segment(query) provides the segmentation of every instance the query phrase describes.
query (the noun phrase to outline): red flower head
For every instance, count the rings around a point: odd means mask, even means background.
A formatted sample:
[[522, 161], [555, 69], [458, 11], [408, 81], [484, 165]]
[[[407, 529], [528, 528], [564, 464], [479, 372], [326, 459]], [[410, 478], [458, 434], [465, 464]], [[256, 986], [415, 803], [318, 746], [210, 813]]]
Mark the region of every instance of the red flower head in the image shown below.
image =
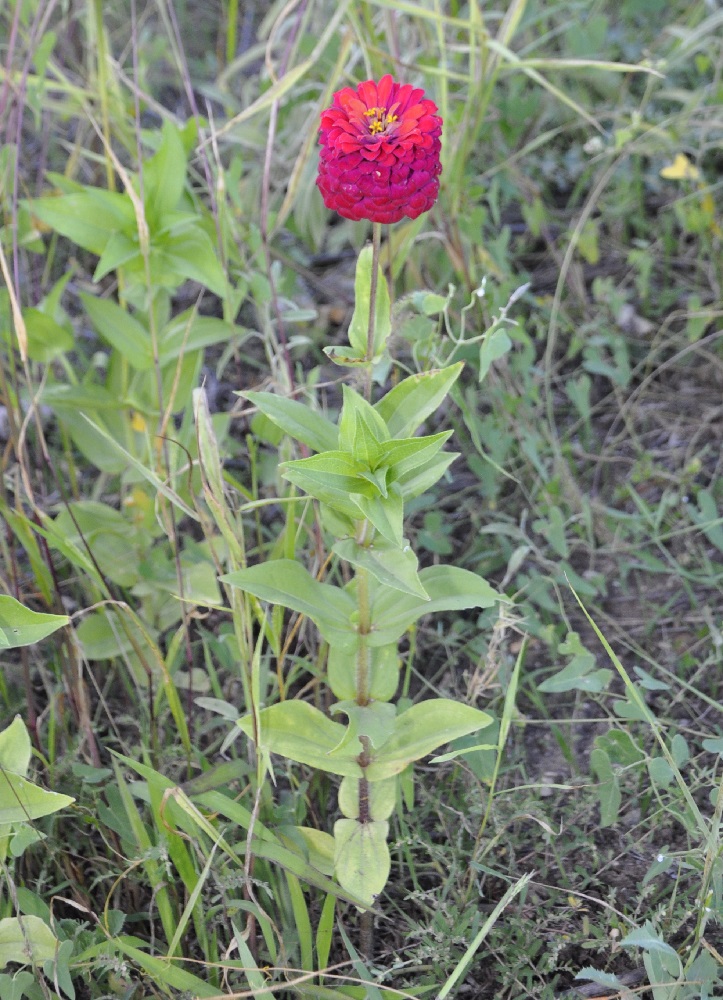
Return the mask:
[[348, 87], [334, 94], [333, 105], [321, 114], [320, 139], [321, 150], [317, 183], [326, 206], [348, 219], [387, 223], [397, 222], [405, 216], [414, 219], [431, 208], [438, 195], [439, 185], [442, 120], [433, 101], [425, 98], [423, 90], [394, 82], [389, 74], [376, 83], [372, 80], [361, 83], [356, 90]]

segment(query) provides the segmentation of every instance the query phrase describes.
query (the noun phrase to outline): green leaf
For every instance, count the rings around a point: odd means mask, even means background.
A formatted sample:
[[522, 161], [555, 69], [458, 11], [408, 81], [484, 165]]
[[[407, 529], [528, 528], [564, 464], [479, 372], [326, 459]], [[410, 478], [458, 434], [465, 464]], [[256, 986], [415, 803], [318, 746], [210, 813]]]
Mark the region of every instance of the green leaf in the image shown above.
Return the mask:
[[120, 445], [100, 424], [95, 422], [85, 413], [79, 414], [88, 426], [103, 440], [111, 451], [124, 458], [126, 465], [131, 467], [157, 491], [169, 500], [187, 516], [194, 521], [198, 521], [199, 517], [193, 509], [146, 465]]
[[596, 692], [604, 690], [609, 683], [612, 676], [612, 671], [605, 668], [593, 670], [597, 658], [582, 645], [579, 635], [572, 631], [567, 637], [564, 643], [560, 645], [559, 650], [562, 654], [572, 655], [571, 661], [565, 668], [544, 681], [539, 686], [539, 690], [548, 693], [558, 693], [573, 690]]
[[373, 599], [371, 611], [372, 629], [369, 639], [371, 645], [384, 645], [394, 642], [419, 618], [428, 613], [443, 611], [491, 607], [499, 601], [508, 601], [505, 597], [499, 594], [481, 577], [469, 571], [456, 567], [443, 565], [425, 568], [419, 574], [419, 579], [430, 598], [428, 602], [405, 594], [400, 597], [399, 591], [386, 587], [379, 587]]
[[392, 480], [403, 483], [412, 477], [412, 473], [428, 464], [436, 455], [451, 435], [452, 430], [434, 435], [422, 437], [398, 439], [389, 442], [381, 446], [379, 463], [390, 467]]
[[590, 762], [591, 769], [597, 777], [599, 782], [597, 791], [600, 799], [600, 825], [604, 828], [614, 824], [618, 816], [622, 798], [618, 780], [607, 754], [603, 749], [597, 747], [591, 751]]
[[15, 824], [26, 822], [54, 813], [66, 807], [76, 800], [72, 797], [43, 789], [19, 775], [8, 771], [0, 771], [0, 828]]
[[30, 308], [23, 310], [22, 314], [26, 329], [28, 344], [28, 356], [33, 361], [44, 363], [49, 363], [61, 354], [72, 350], [74, 343], [73, 335], [50, 316], [37, 309]]
[[[261, 729], [259, 746], [262, 750], [280, 755], [296, 762], [308, 765], [329, 773], [362, 777], [362, 772], [356, 760], [360, 749], [352, 747], [345, 758], [339, 754], [331, 756], [343, 741], [347, 728], [331, 720], [317, 709], [306, 702], [293, 700], [281, 702], [263, 709], [259, 714]], [[254, 738], [252, 715], [238, 719], [237, 724], [250, 739]]]
[[169, 119], [165, 119], [161, 131], [161, 141], [156, 153], [143, 164], [143, 184], [146, 213], [151, 231], [162, 222], [164, 214], [176, 208], [183, 192], [186, 175], [186, 154], [178, 128]]
[[702, 529], [707, 538], [719, 551], [723, 552], [723, 528], [721, 515], [718, 510], [715, 498], [710, 491], [703, 489], [698, 492], [696, 498], [700, 514], [689, 504], [688, 509], [696, 522]]
[[339, 422], [339, 448], [349, 453], [361, 464], [371, 469], [376, 468], [381, 443], [389, 440], [389, 432], [384, 421], [364, 398], [347, 386], [343, 385], [343, 404]]
[[[367, 246], [360, 251], [357, 261], [355, 279], [355, 307], [348, 333], [349, 342], [353, 350], [363, 356], [366, 354], [371, 294], [372, 258], [372, 246]], [[391, 308], [387, 281], [379, 264], [376, 297], [374, 341], [373, 350], [373, 359], [380, 357], [391, 331]]]
[[413, 706], [397, 717], [393, 734], [378, 752], [373, 753], [373, 761], [365, 771], [369, 781], [376, 781], [400, 773], [408, 764], [425, 756], [444, 744], [487, 726], [492, 720], [489, 715], [471, 706], [449, 699], [432, 699]]
[[387, 703], [371, 701], [366, 705], [359, 705], [354, 699], [335, 703], [331, 708], [332, 715], [342, 711], [348, 718], [348, 725], [340, 744], [332, 750], [333, 755], [348, 756], [351, 752], [357, 757], [364, 749], [359, 737], [363, 736], [367, 738], [373, 751], [378, 750], [384, 745], [394, 732], [396, 717], [396, 706]]
[[0, 769], [25, 777], [27, 773], [32, 754], [30, 738], [26, 727], [20, 716], [16, 716], [11, 724], [0, 732]]
[[338, 449], [338, 430], [328, 419], [301, 402], [269, 393], [244, 391], [238, 394], [247, 399], [287, 434], [306, 445], [316, 452], [333, 451]]
[[59, 942], [49, 927], [40, 917], [29, 915], [21, 917], [9, 917], [0, 919], [0, 969], [5, 968], [8, 963], [29, 964], [33, 962], [37, 964], [53, 959]]
[[[388, 820], [396, 807], [397, 795], [397, 778], [396, 776], [379, 781], [369, 782], [367, 786], [369, 815], [372, 820], [381, 821]], [[338, 799], [339, 808], [343, 815], [350, 819], [357, 819], [359, 814], [359, 779], [348, 776], [343, 778], [339, 788]]]
[[350, 494], [356, 494], [370, 496], [378, 495], [379, 489], [361, 474], [362, 470], [357, 462], [345, 451], [328, 451], [321, 454], [298, 460], [284, 463], [280, 468], [283, 477], [307, 493], [353, 519], [360, 519], [359, 506], [350, 499]]
[[33, 644], [40, 641], [59, 629], [69, 624], [70, 620], [68, 616], [35, 612], [25, 607], [12, 597], [0, 594], [0, 648], [12, 648]]
[[[372, 647], [368, 650], [369, 660], [369, 685], [370, 697], [378, 701], [388, 701], [393, 698], [398, 686], [400, 663], [396, 642], [385, 646]], [[340, 700], [349, 700], [356, 698], [355, 658], [349, 655], [349, 651], [332, 644], [329, 650], [327, 668], [329, 685], [334, 695]]]
[[[227, 290], [226, 276], [216, 256], [214, 248], [209, 236], [200, 226], [195, 226], [191, 231], [179, 236], [171, 236], [164, 243], [162, 249], [158, 250], [159, 265], [164, 265], [181, 276], [201, 284], [220, 297], [225, 297]], [[168, 276], [164, 275], [166, 280], [162, 282], [172, 287], [178, 282], [171, 282]]]
[[204, 981], [183, 969], [168, 958], [161, 958], [150, 955], [129, 942], [138, 940], [121, 935], [113, 938], [113, 944], [136, 965], [145, 971], [152, 982], [167, 991], [172, 990], [193, 996], [197, 1000], [218, 997], [218, 987]]
[[622, 730], [613, 729], [595, 738], [595, 745], [606, 753], [611, 762], [626, 767], [641, 763], [645, 758], [645, 754], [636, 744], [628, 732]]
[[194, 308], [175, 316], [162, 330], [159, 340], [159, 362], [164, 367], [175, 361], [182, 353], [187, 354], [220, 343], [227, 343], [235, 337], [245, 333], [244, 329], [215, 317], [199, 316]]
[[565, 518], [559, 507], [550, 506], [547, 511], [547, 517], [543, 519], [537, 519], [532, 523], [533, 530], [547, 539], [555, 552], [561, 559], [568, 559], [569, 551], [565, 531]]
[[628, 948], [637, 947], [641, 948], [646, 951], [658, 952], [677, 957], [676, 950], [662, 940], [650, 921], [646, 921], [642, 928], [637, 928], [627, 934], [619, 943], [619, 947], [624, 947]]
[[648, 762], [648, 771], [652, 782], [659, 787], [666, 788], [672, 784], [675, 779], [673, 770], [667, 760], [663, 757], [653, 757]]
[[403, 544], [403, 502], [400, 489], [394, 484], [386, 497], [377, 495], [371, 497], [355, 492], [350, 495], [350, 499], [357, 507], [357, 519], [363, 518], [369, 521], [374, 527], [389, 543], [400, 548]]
[[483, 381], [493, 363], [497, 360], [505, 355], [512, 347], [512, 341], [504, 329], [498, 328], [484, 338], [480, 348], [479, 357], [479, 372], [478, 376], [479, 382]]
[[368, 570], [379, 582], [399, 591], [425, 599], [429, 598], [417, 575], [418, 559], [405, 539], [400, 547], [380, 537], [369, 546], [359, 545], [354, 539], [348, 538], [336, 542], [333, 547], [333, 552], [341, 558], [358, 568]]
[[424, 464], [403, 475], [398, 482], [404, 499], [408, 500], [416, 497], [430, 489], [444, 474], [451, 463], [458, 457], [459, 453], [451, 453], [447, 452], [434, 457]]
[[82, 193], [33, 200], [30, 204], [32, 213], [42, 221], [79, 246], [98, 255], [102, 253], [110, 237], [117, 231], [122, 231], [130, 235], [136, 232], [135, 214], [130, 198], [126, 195], [87, 186]]
[[348, 649], [357, 645], [358, 639], [353, 623], [356, 605], [351, 596], [335, 586], [318, 582], [306, 569], [294, 560], [283, 559], [270, 561], [247, 569], [238, 570], [220, 578], [222, 582], [250, 593], [263, 601], [278, 604], [311, 618], [327, 641]]
[[348, 891], [359, 897], [369, 906], [373, 905], [386, 884], [390, 873], [391, 863], [387, 841], [388, 825], [386, 821], [361, 823], [354, 819], [339, 819], [334, 825], [335, 851], [335, 874], [341, 886]]
[[439, 369], [413, 375], [402, 381], [375, 404], [375, 408], [385, 421], [393, 438], [410, 438], [421, 425], [439, 406], [462, 371], [464, 363], [460, 362], [443, 369]]
[[122, 266], [128, 264], [135, 259], [141, 264], [140, 246], [137, 236], [132, 237], [124, 232], [115, 232], [109, 238], [99, 258], [98, 263], [93, 274], [93, 281], [97, 283], [101, 281], [103, 277]]
[[[304, 855], [312, 866], [327, 877], [333, 877], [334, 861], [334, 840], [332, 835], [323, 831], [313, 828], [298, 826], [291, 827], [279, 827], [274, 831], [283, 844], [298, 852], [298, 846], [301, 845]], [[343, 781], [354, 779], [344, 778]]]
[[124, 357], [136, 371], [145, 371], [153, 369], [153, 356], [149, 331], [127, 311], [111, 300], [81, 293], [80, 297], [90, 319], [100, 336]]

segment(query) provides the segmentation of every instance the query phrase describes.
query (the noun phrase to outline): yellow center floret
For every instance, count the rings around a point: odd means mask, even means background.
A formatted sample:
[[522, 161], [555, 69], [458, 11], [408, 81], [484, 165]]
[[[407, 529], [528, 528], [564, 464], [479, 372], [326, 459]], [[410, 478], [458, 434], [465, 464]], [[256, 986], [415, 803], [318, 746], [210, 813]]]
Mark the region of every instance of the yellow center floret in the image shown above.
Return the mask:
[[398, 120], [398, 115], [391, 115], [387, 116], [385, 107], [371, 107], [363, 114], [370, 119], [369, 124], [369, 130], [372, 135], [376, 135], [384, 131], [388, 125]]

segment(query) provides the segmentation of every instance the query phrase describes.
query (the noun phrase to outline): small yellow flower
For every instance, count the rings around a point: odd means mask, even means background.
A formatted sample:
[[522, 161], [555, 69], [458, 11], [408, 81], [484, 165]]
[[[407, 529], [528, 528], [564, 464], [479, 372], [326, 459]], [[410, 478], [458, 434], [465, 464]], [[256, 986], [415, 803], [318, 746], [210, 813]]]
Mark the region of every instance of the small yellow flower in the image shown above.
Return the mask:
[[131, 426], [134, 431], [140, 433], [145, 433], [147, 426], [144, 417], [136, 411], [133, 411], [131, 418]]
[[694, 180], [698, 179], [700, 175], [698, 168], [690, 161], [686, 155], [678, 152], [673, 163], [665, 167], [660, 170], [660, 176], [665, 179], [676, 180], [681, 180], [685, 179]]

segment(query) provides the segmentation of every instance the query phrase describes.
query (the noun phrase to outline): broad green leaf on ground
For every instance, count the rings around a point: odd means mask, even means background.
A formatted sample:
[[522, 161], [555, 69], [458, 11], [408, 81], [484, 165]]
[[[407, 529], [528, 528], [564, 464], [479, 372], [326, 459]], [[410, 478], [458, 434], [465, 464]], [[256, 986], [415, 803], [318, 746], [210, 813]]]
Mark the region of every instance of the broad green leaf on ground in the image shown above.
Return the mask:
[[29, 645], [38, 642], [69, 623], [70, 619], [66, 616], [35, 612], [25, 607], [15, 599], [7, 595], [0, 595], [0, 648], [12, 648]]
[[32, 753], [30, 738], [27, 728], [20, 716], [16, 716], [11, 724], [0, 732], [0, 769], [24, 777], [26, 777]]
[[594, 670], [597, 658], [583, 646], [577, 633], [571, 631], [559, 648], [560, 653], [573, 656], [571, 661], [560, 671], [539, 684], [539, 690], [548, 693], [556, 693], [574, 690], [597, 692], [604, 690], [612, 679], [612, 671], [606, 668]]
[[321, 414], [310, 409], [308, 405], [292, 399], [275, 395], [270, 393], [245, 391], [238, 394], [247, 399], [287, 434], [317, 452], [338, 450], [338, 431], [334, 424]]
[[391, 864], [387, 841], [388, 825], [386, 821], [372, 821], [361, 823], [354, 819], [345, 819], [336, 820], [334, 827], [335, 851], [335, 874], [342, 887], [364, 900], [368, 906], [372, 906], [388, 880]]
[[498, 602], [509, 600], [493, 589], [483, 578], [472, 572], [453, 566], [436, 566], [423, 569], [419, 574], [419, 578], [430, 599], [425, 602], [420, 598], [404, 595], [400, 596], [399, 591], [386, 587], [379, 587], [373, 599], [371, 612], [372, 630], [369, 639], [370, 645], [384, 645], [396, 641], [412, 623], [424, 615], [431, 612], [491, 607]]
[[393, 438], [404, 438], [412, 436], [421, 425], [439, 406], [462, 371], [463, 363], [459, 362], [446, 368], [413, 375], [402, 381], [375, 404], [375, 408], [384, 419]]
[[75, 801], [73, 797], [43, 789], [23, 777], [8, 771], [0, 771], [0, 832], [7, 833], [3, 828], [11, 825], [30, 821], [56, 812], [66, 807]]
[[591, 770], [598, 780], [597, 789], [600, 801], [600, 824], [603, 829], [612, 826], [617, 819], [622, 799], [618, 780], [607, 753], [602, 749], [597, 747], [591, 751], [590, 760]]
[[[355, 759], [359, 754], [359, 747], [352, 746], [344, 757], [339, 753], [332, 756], [344, 739], [347, 731], [346, 727], [331, 720], [316, 708], [303, 701], [284, 701], [261, 710], [259, 714], [261, 727], [260, 744], [262, 749], [333, 774], [362, 777], [362, 771]], [[254, 738], [253, 717], [247, 716], [238, 720], [237, 724], [250, 739]]]
[[247, 569], [238, 570], [220, 578], [221, 582], [240, 589], [252, 594], [260, 600], [283, 606], [311, 618], [327, 641], [347, 648], [355, 646], [359, 640], [353, 624], [355, 619], [356, 605], [352, 597], [339, 588], [319, 582], [302, 566], [294, 560], [281, 559], [269, 561]]
[[5, 968], [8, 963], [15, 963], [23, 965], [34, 963], [39, 965], [54, 958], [59, 942], [47, 924], [38, 916], [27, 915], [22, 917], [9, 917], [0, 919], [0, 969]]
[[432, 699], [413, 706], [397, 717], [392, 735], [379, 751], [373, 754], [373, 763], [365, 770], [369, 781], [376, 781], [400, 773], [408, 764], [425, 756], [446, 743], [487, 726], [492, 720], [489, 715], [471, 706], [449, 699]]

